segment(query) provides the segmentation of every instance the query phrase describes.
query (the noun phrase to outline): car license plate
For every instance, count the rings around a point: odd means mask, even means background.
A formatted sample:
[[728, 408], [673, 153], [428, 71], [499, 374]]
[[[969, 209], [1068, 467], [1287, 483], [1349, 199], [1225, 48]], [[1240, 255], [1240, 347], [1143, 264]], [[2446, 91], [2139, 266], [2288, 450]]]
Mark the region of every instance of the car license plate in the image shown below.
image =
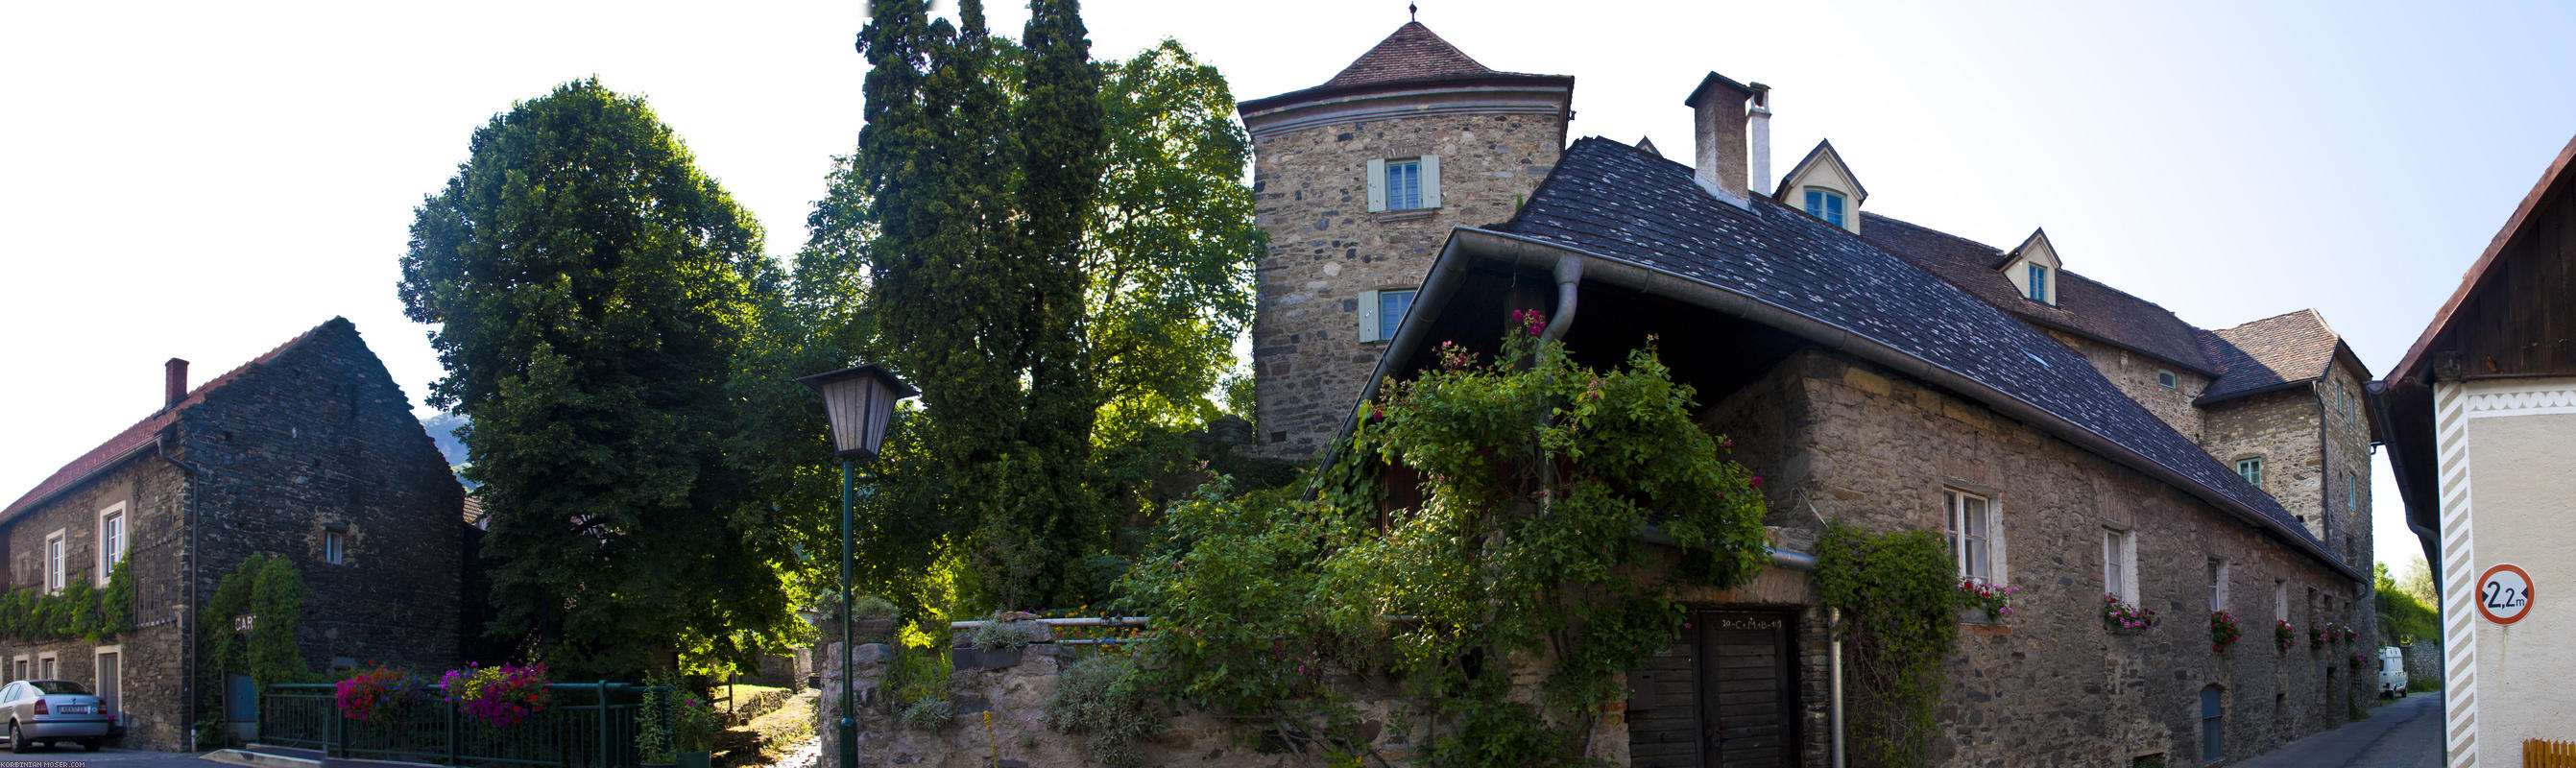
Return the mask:
[[58, 711], [64, 714], [90, 714], [92, 710], [90, 706], [84, 705], [68, 705], [58, 708]]

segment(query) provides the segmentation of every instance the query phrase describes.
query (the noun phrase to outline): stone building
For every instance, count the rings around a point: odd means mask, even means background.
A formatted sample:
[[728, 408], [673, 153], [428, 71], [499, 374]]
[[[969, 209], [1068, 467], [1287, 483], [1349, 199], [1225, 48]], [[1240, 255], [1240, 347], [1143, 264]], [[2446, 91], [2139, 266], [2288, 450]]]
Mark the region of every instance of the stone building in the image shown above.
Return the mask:
[[[1324, 86], [1243, 104], [1256, 144], [1257, 213], [1273, 244], [1261, 266], [1254, 344], [1261, 435], [1273, 455], [1308, 458], [1328, 449], [1378, 382], [1424, 369], [1442, 341], [1489, 349], [1515, 311], [1538, 309], [1565, 325], [1562, 340], [1584, 363], [1610, 366], [1653, 336], [1675, 376], [1697, 388], [1708, 428], [1734, 438], [1737, 456], [1762, 475], [1784, 551], [1754, 584], [1695, 596], [1703, 619], [1633, 683], [1624, 729], [1597, 753], [1633, 765], [1831, 765], [1843, 740], [1829, 624], [1796, 555], [1829, 518], [1871, 529], [1947, 531], [1963, 579], [2019, 588], [2019, 614], [1997, 622], [1963, 616], [1935, 745], [1937, 765], [2125, 766], [2139, 760], [2223, 764], [2342, 723], [2373, 682], [2348, 660], [2371, 642], [2307, 642], [2310, 629], [2342, 624], [2374, 639], [2367, 487], [2374, 434], [2359, 397], [2370, 373], [2314, 311], [2299, 311], [2214, 331], [2195, 328], [2154, 304], [2074, 274], [2043, 231], [2006, 250], [1860, 210], [1868, 193], [1836, 147], [1820, 145], [1774, 185], [1768, 169], [1768, 88], [1710, 74], [1684, 102], [1695, 113], [1694, 163], [1669, 162], [1651, 148], [1589, 137], [1558, 150], [1572, 80], [1489, 71], [1417, 24], [1407, 24]], [[2165, 617], [2146, 631], [2109, 629], [2100, 616], [2105, 595]], [[2221, 609], [2241, 618], [2244, 641], [2213, 653], [2206, 618]], [[1759, 660], [1757, 677], [1715, 676], [1716, 659]], [[1430, 163], [1408, 164], [1436, 153], [1450, 188], [1421, 195]], [[2272, 643], [2276, 620], [2302, 635], [2285, 651]]]
[[0, 638], [10, 679], [69, 679], [92, 686], [120, 712], [127, 746], [180, 750], [192, 747], [192, 724], [244, 706], [232, 681], [221, 692], [192, 690], [202, 653], [189, 642], [204, 622], [232, 622], [235, 617], [198, 615], [220, 579], [253, 552], [285, 557], [299, 570], [308, 592], [296, 637], [307, 667], [321, 671], [369, 660], [428, 667], [451, 665], [457, 656], [462, 489], [412, 413], [409, 402], [349, 321], [336, 317], [242, 366], [190, 390], [185, 360], [168, 361], [165, 404], [141, 421], [72, 460], [0, 512], [0, 543], [9, 557], [8, 588], [52, 591], [70, 584], [105, 584], [110, 567], [123, 564], [133, 585], [135, 629], [102, 644]]
[[2576, 632], [2576, 617], [2559, 598], [2576, 575], [2576, 531], [2568, 517], [2576, 507], [2576, 172], [2576, 139], [2562, 149], [2385, 381], [2372, 385], [2407, 517], [2440, 581], [2448, 765], [2521, 765], [2525, 739], [2576, 740], [2576, 690], [2566, 683], [2576, 672], [2576, 650], [2563, 640]]

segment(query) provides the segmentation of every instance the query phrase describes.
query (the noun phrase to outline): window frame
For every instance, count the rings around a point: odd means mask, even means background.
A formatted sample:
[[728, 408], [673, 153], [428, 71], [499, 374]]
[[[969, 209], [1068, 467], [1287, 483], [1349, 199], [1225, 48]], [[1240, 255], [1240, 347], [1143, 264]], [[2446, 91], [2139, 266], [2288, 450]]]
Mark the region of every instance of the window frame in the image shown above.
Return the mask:
[[[122, 643], [98, 646], [93, 649], [92, 694], [101, 698], [102, 709], [107, 713], [113, 713], [119, 721], [123, 721], [122, 708], [123, 701], [122, 686], [124, 681]], [[101, 659], [113, 655], [118, 659], [116, 666], [118, 672], [115, 678], [116, 684], [113, 691], [99, 681], [100, 672], [107, 667]]]
[[2050, 268], [2045, 265], [2033, 262], [2025, 263], [2028, 290], [2025, 295], [2026, 299], [2046, 304], [2055, 305], [2051, 298], [2053, 292], [2049, 283]]
[[42, 680], [57, 680], [64, 679], [60, 676], [61, 668], [59, 652], [51, 651], [39, 652], [36, 657], [36, 666], [37, 676], [27, 679]]
[[2222, 557], [2211, 557], [2209, 561], [2210, 591], [2209, 600], [2211, 612], [2229, 611], [2231, 592], [2230, 587], [2232, 562]]
[[2133, 531], [2115, 528], [2104, 528], [2103, 557], [2104, 594], [2112, 596], [2131, 606], [2139, 604], [2139, 582], [2136, 565], [2136, 538]]
[[[2001, 566], [2001, 528], [1997, 505], [1992, 495], [1954, 487], [1943, 487], [1944, 525], [1954, 565], [1954, 572], [1961, 581], [1997, 585], [2004, 584], [2004, 572]], [[1974, 500], [1979, 504], [1983, 530], [1971, 532], [1968, 518], [1968, 500]], [[1983, 560], [1979, 563], [1970, 557], [1971, 546], [1976, 547]], [[1981, 564], [1982, 574], [1971, 568], [1972, 564]]]
[[2156, 372], [2158, 386], [2169, 389], [2178, 389], [2179, 377], [2173, 370], [2159, 368]]
[[2264, 459], [2260, 456], [2253, 456], [2236, 460], [2234, 464], [2238, 475], [2259, 489], [2264, 487]]
[[1359, 291], [1354, 307], [1358, 342], [1363, 343], [1378, 343], [1391, 341], [1395, 331], [1400, 330], [1403, 317], [1399, 315], [1392, 326], [1387, 326], [1383, 317], [1387, 294], [1406, 294], [1404, 313], [1408, 314], [1418, 296], [1419, 286], [1408, 287], [1371, 289]]
[[[103, 588], [109, 584], [114, 567], [121, 562], [130, 551], [131, 515], [127, 513], [127, 503], [120, 501], [98, 511], [96, 525], [97, 543], [95, 560], [94, 585]], [[110, 535], [110, 524], [114, 523], [114, 535]]]
[[58, 594], [68, 586], [68, 546], [67, 529], [58, 529], [46, 535], [41, 553], [45, 594]]
[[346, 563], [346, 535], [339, 531], [324, 530], [322, 540], [322, 562], [326, 564], [338, 565]]
[[2285, 622], [2290, 619], [2289, 600], [2289, 594], [2286, 579], [2275, 579], [2275, 589], [2274, 593], [2276, 612], [2276, 620]]
[[[1431, 154], [1413, 156], [1372, 159], [1367, 161], [1364, 184], [1368, 192], [1368, 210], [1372, 213], [1399, 213], [1437, 210], [1443, 207], [1440, 185], [1439, 156]], [[1400, 167], [1409, 164], [1415, 168], [1414, 179], [1416, 194], [1411, 207], [1396, 207], [1389, 177], [1392, 167]]]
[[1812, 185], [1803, 187], [1802, 210], [1837, 227], [1848, 227], [1848, 196], [1837, 190]]

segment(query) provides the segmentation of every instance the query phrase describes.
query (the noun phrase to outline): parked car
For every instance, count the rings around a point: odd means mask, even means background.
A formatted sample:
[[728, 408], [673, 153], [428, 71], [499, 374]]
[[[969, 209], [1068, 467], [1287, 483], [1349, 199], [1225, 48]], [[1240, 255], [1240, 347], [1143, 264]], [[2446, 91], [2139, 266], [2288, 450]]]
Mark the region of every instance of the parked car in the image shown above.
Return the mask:
[[2379, 652], [2380, 659], [2379, 686], [2381, 696], [2402, 698], [2408, 694], [2409, 681], [2405, 666], [2403, 651], [2396, 647], [2382, 647]]
[[61, 680], [21, 680], [0, 688], [0, 717], [5, 717], [9, 747], [12, 752], [25, 752], [30, 745], [41, 742], [49, 748], [65, 742], [76, 742], [89, 751], [98, 750], [107, 737], [116, 716], [80, 683]]

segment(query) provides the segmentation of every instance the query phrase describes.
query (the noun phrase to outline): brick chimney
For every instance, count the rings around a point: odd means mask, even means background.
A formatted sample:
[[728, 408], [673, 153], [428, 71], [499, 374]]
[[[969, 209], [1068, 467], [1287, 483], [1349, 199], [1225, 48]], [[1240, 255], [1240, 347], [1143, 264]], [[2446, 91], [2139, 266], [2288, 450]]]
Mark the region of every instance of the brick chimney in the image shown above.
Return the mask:
[[174, 406], [187, 396], [188, 390], [188, 382], [187, 371], [189, 363], [185, 359], [171, 358], [165, 365], [165, 402], [164, 409]]
[[1694, 112], [1696, 159], [1696, 177], [1701, 184], [1722, 198], [1741, 206], [1748, 204], [1747, 102], [1752, 98], [1753, 89], [1712, 71], [1708, 74], [1685, 102]]

